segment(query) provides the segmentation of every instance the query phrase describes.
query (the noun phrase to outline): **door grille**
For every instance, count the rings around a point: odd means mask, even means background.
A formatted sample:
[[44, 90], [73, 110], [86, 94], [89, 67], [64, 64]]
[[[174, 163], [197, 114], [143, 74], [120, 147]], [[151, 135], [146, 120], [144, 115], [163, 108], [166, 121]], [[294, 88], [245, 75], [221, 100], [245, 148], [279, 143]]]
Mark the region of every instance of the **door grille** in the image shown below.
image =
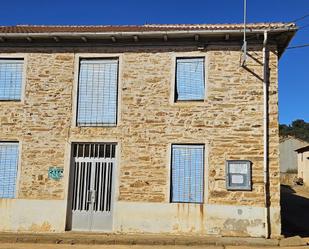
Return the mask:
[[105, 144], [99, 143], [81, 143], [83, 144], [77, 143], [79, 144], [74, 144], [73, 151], [73, 157], [76, 158], [80, 157], [83, 158], [111, 158], [109, 159], [115, 158], [115, 152], [116, 144], [108, 143], [103, 143]]
[[83, 143], [85, 144], [74, 144], [73, 151], [74, 160], [73, 179], [73, 186], [72, 209], [74, 211], [90, 211], [110, 212], [111, 210], [112, 177], [113, 173], [113, 169], [115, 162], [115, 148], [116, 144]]

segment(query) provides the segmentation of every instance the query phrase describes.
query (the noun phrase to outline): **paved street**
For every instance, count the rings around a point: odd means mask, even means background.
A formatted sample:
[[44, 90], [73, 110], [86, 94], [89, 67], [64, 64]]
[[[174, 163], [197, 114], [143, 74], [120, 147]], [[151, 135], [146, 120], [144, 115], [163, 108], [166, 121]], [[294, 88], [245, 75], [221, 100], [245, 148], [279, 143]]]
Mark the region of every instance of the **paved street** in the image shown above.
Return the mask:
[[309, 237], [309, 189], [302, 186], [293, 186], [281, 185], [281, 206], [282, 228], [282, 234], [287, 237], [294, 236], [298, 235], [302, 237]]

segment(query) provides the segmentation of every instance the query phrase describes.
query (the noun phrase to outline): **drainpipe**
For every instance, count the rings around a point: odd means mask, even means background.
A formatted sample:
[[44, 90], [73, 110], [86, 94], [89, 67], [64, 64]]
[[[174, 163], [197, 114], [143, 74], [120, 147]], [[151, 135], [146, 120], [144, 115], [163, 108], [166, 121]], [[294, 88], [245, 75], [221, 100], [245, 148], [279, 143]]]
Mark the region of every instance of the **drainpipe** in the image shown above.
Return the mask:
[[264, 132], [263, 136], [264, 144], [264, 162], [263, 160], [264, 168], [264, 184], [265, 210], [265, 238], [269, 238], [270, 236], [270, 221], [269, 198], [269, 181], [268, 158], [268, 69], [267, 46], [267, 35], [268, 35], [267, 31], [264, 31], [263, 54], [263, 99], [264, 111], [263, 126]]

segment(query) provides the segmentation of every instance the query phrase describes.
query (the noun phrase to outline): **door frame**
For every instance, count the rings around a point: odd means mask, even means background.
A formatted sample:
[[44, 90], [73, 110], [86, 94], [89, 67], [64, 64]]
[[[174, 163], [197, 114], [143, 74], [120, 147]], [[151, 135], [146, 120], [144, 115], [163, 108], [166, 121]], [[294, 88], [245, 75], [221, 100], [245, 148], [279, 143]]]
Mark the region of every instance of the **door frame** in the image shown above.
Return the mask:
[[65, 193], [66, 207], [64, 227], [64, 231], [72, 231], [72, 207], [73, 185], [73, 181], [71, 180], [73, 175], [73, 165], [74, 161], [73, 154], [73, 148], [74, 144], [81, 143], [114, 143], [116, 146], [115, 153], [115, 168], [112, 174], [112, 179], [115, 181], [112, 185], [111, 201], [112, 199], [111, 208], [112, 222], [112, 226], [111, 230], [107, 231], [92, 231], [95, 232], [100, 232], [104, 233], [109, 232], [115, 232], [115, 227], [117, 216], [116, 218], [117, 210], [117, 205], [116, 205], [119, 195], [119, 184], [120, 174], [121, 144], [118, 139], [106, 139], [102, 140], [96, 139], [72, 139], [67, 142], [66, 151], [66, 155], [65, 172], [69, 172], [68, 173], [65, 178], [65, 187], [66, 191]]

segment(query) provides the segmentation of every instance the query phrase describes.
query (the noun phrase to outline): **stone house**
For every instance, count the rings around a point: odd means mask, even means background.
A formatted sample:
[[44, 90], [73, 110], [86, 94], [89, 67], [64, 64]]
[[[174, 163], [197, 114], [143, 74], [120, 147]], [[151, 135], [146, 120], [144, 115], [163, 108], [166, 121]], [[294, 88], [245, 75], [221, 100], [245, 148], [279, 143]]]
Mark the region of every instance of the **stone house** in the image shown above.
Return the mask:
[[297, 29], [294, 23], [261, 23], [247, 25], [247, 53], [242, 52], [243, 26], [239, 24], [111, 26], [0, 26], [0, 231], [37, 232], [98, 231], [117, 233], [160, 233], [232, 236], [275, 237], [280, 235], [279, 146], [278, 123], [278, 61]]
[[309, 145], [296, 149], [298, 150], [295, 150], [297, 154], [298, 170], [298, 177], [302, 178], [305, 186], [309, 186]]

